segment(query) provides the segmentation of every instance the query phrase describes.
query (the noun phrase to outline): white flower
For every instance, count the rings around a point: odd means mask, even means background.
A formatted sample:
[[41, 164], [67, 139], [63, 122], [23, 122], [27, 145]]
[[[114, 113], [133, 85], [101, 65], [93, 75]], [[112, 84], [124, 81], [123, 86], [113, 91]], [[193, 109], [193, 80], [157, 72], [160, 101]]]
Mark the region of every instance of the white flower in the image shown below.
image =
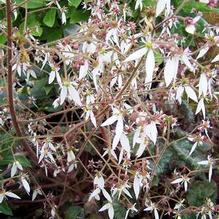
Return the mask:
[[125, 183], [121, 185], [120, 184], [118, 188], [116, 187], [112, 189], [113, 193], [112, 191], [112, 196], [115, 196], [118, 192], [118, 198], [119, 200], [122, 193], [123, 193], [127, 195], [128, 197], [132, 198], [132, 197], [129, 191], [128, 192], [128, 188], [130, 188], [130, 187], [126, 181]]
[[171, 184], [175, 184], [182, 183], [184, 184], [184, 188], [186, 192], [188, 189], [188, 185], [190, 178], [187, 176], [183, 176], [179, 178], [178, 178], [175, 180], [171, 182]]
[[185, 64], [188, 69], [193, 72], [195, 71], [195, 70], [194, 66], [190, 63], [189, 58], [190, 60], [190, 53], [188, 49], [189, 48], [185, 49], [181, 55], [176, 55], [167, 59], [166, 64], [164, 68], [164, 77], [167, 88], [171, 83], [172, 81], [175, 82], [178, 70], [179, 65], [179, 61], [184, 64]]
[[41, 190], [42, 189], [38, 188], [34, 190], [32, 196], [32, 201], [34, 201], [36, 199], [37, 195], [43, 195]]
[[192, 87], [188, 85], [184, 85], [184, 86], [181, 85], [177, 88], [176, 93], [176, 97], [175, 97], [176, 99], [179, 103], [180, 105], [182, 101], [182, 98], [184, 91], [186, 92], [187, 96], [191, 99], [196, 102], [198, 102], [198, 99], [196, 94]]
[[66, 98], [67, 99], [71, 101], [73, 100], [78, 106], [82, 106], [82, 105], [79, 93], [78, 92], [73, 85], [74, 84], [68, 81], [66, 81], [65, 81], [62, 86], [61, 84], [60, 100], [60, 104], [61, 106], [64, 102]]
[[129, 218], [128, 217], [129, 212], [131, 211], [134, 212], [132, 211], [138, 212], [138, 211], [135, 207], [136, 203], [133, 204], [133, 205], [128, 208], [126, 212], [125, 219]]
[[143, 210], [146, 211], [153, 211], [154, 213], [154, 215], [155, 219], [159, 219], [159, 214], [157, 209], [154, 203], [151, 202], [151, 204], [146, 206], [149, 206]]
[[188, 20], [188, 24], [187, 24], [185, 29], [186, 31], [187, 32], [193, 35], [195, 33], [196, 29], [196, 24], [199, 20], [201, 17], [200, 15], [196, 16], [195, 18], [191, 19]]
[[85, 109], [85, 114], [86, 112], [85, 117], [86, 122], [90, 117], [92, 124], [95, 126], [93, 127], [97, 127], [96, 120], [96, 119], [92, 110], [92, 106], [87, 106]]
[[105, 188], [104, 187], [105, 182], [103, 176], [102, 175], [98, 173], [95, 177], [94, 180], [94, 185], [101, 189]]
[[211, 181], [213, 168], [214, 160], [210, 157], [212, 156], [208, 155], [207, 160], [201, 161], [197, 163], [200, 165], [204, 165], [209, 166], [209, 172], [208, 176], [209, 182]]
[[124, 61], [125, 62], [127, 62], [135, 60], [135, 61], [141, 58], [145, 55], [147, 55], [145, 65], [146, 76], [145, 79], [145, 83], [149, 83], [149, 88], [151, 85], [150, 81], [151, 82], [152, 82], [154, 69], [155, 69], [155, 58], [153, 49], [153, 45], [151, 41], [149, 39], [146, 43], [145, 41], [145, 47], [142, 48], [136, 51], [127, 57]]
[[103, 153], [102, 157], [106, 156], [107, 153], [110, 157], [111, 154], [115, 159], [116, 160], [118, 160], [117, 156], [115, 152], [116, 151], [110, 148], [104, 148], [105, 152]]
[[101, 212], [107, 210], [108, 210], [108, 215], [110, 219], [113, 219], [114, 217], [114, 211], [113, 204], [110, 202], [106, 204], [100, 209], [99, 208], [99, 212]]
[[12, 177], [17, 173], [17, 169], [21, 170], [22, 172], [23, 168], [19, 161], [14, 161], [14, 162], [11, 169], [11, 177]]
[[116, 108], [112, 108], [113, 112], [113, 115], [110, 117], [101, 125], [102, 127], [110, 125], [117, 121], [115, 132], [115, 135], [113, 140], [112, 149], [114, 150], [118, 144], [120, 140], [120, 138], [123, 132], [124, 127], [123, 120], [123, 116], [121, 111]]
[[2, 191], [0, 191], [0, 204], [3, 202], [4, 198], [8, 197], [18, 199], [22, 199], [20, 197], [13, 193], [8, 191], [7, 192], [4, 190]]
[[167, 17], [170, 13], [171, 9], [171, 0], [158, 0], [156, 8], [156, 17], [158, 17], [166, 8], [166, 15]]
[[63, 84], [62, 83], [61, 78], [58, 71], [59, 71], [59, 68], [55, 67], [54, 65], [50, 64], [51, 70], [51, 72], [49, 74], [49, 79], [48, 83], [51, 84], [55, 79], [55, 77], [59, 85]]

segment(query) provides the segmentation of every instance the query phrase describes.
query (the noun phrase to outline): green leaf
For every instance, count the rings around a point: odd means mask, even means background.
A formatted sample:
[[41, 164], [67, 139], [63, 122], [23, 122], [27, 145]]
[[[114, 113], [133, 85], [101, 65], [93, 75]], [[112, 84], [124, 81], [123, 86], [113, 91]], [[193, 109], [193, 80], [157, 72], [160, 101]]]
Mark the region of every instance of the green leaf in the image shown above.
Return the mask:
[[[42, 29], [41, 24], [39, 20], [37, 19], [40, 19], [35, 12], [33, 15], [32, 13], [29, 17], [28, 15], [27, 23], [27, 27], [31, 30], [32, 35], [37, 37], [41, 36], [43, 32], [43, 27]], [[20, 32], [23, 33], [24, 29], [24, 21], [19, 27]]]
[[215, 182], [201, 181], [195, 181], [191, 186], [188, 191], [187, 198], [188, 202], [190, 206], [200, 206], [206, 203], [206, 198], [210, 198], [212, 202], [215, 202], [217, 197], [217, 187]]
[[63, 218], [68, 219], [73, 219], [84, 218], [84, 209], [78, 206], [70, 206], [65, 212], [65, 217]]
[[0, 204], [0, 213], [6, 215], [13, 216], [12, 210], [11, 209], [7, 203], [8, 202], [4, 201]]
[[31, 167], [31, 163], [30, 162], [25, 156], [21, 155], [17, 155], [16, 157], [15, 155], [15, 158], [18, 162], [19, 160], [19, 162], [22, 166], [22, 167], [26, 168], [24, 167]]
[[5, 44], [7, 40], [6, 36], [4, 34], [0, 34], [0, 44]]
[[[46, 1], [44, 0], [30, 0], [26, 1], [22, 0], [16, 0], [15, 2], [21, 6], [21, 7], [26, 8], [26, 5], [28, 9], [34, 9], [39, 8], [45, 6], [46, 6]], [[21, 4], [23, 5], [20, 5]]]
[[48, 26], [49, 27], [53, 27], [55, 22], [56, 14], [56, 9], [50, 9], [45, 15], [43, 20], [44, 24]]
[[113, 205], [115, 213], [115, 218], [118, 219], [125, 218], [126, 210], [119, 202], [115, 202]]
[[69, 6], [73, 6], [77, 8], [80, 4], [82, 1], [83, 0], [68, 0], [68, 2]]
[[80, 10], [73, 7], [72, 6], [69, 10], [70, 23], [73, 24], [83, 21], [87, 21], [88, 19], [90, 14], [89, 11]]

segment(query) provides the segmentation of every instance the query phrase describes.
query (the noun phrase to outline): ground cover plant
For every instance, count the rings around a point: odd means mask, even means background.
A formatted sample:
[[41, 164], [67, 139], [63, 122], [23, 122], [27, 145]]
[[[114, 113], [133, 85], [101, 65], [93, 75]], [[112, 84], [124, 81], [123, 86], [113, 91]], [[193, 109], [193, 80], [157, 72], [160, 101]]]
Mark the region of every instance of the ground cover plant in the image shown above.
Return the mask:
[[0, 0], [0, 165], [0, 218], [60, 218], [71, 219], [84, 218], [95, 219], [108, 218], [112, 219], [143, 218], [210, 219], [219, 217], [219, 200], [218, 196], [219, 122], [218, 100], [219, 90], [218, 76], [219, 50], [219, 5], [217, 0], [110, 0], [12, 0]]

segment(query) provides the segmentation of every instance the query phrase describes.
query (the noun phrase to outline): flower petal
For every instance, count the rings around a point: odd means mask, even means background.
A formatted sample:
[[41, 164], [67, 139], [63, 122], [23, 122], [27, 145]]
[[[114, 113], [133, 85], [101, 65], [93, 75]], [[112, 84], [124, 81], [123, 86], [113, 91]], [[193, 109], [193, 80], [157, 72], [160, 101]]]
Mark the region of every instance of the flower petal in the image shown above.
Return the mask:
[[139, 59], [140, 58], [146, 54], [148, 49], [144, 47], [145, 48], [142, 48], [136, 51], [127, 57], [124, 61], [125, 62], [127, 62]]

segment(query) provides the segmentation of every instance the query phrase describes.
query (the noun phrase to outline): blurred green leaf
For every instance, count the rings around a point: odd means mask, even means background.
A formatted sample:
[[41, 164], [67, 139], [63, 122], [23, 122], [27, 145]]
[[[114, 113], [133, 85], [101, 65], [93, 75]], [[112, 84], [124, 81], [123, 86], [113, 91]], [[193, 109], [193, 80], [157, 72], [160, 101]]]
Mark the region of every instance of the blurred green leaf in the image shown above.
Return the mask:
[[5, 44], [7, 40], [6, 36], [4, 34], [0, 34], [0, 44]]
[[6, 215], [13, 216], [12, 210], [11, 209], [7, 203], [8, 202], [4, 201], [0, 204], [0, 213]]
[[77, 8], [80, 4], [82, 1], [83, 0], [68, 0], [69, 6], [73, 6]]
[[43, 19], [44, 24], [48, 26], [49, 27], [53, 27], [55, 22], [56, 14], [56, 9], [50, 9], [45, 15]]
[[26, 1], [22, 0], [15, 0], [16, 3], [20, 5], [20, 6], [25, 8], [27, 6], [28, 9], [34, 9], [39, 8], [45, 6], [46, 6], [46, 1], [44, 0], [30, 0]]
[[78, 206], [71, 206], [69, 207], [68, 207], [64, 214], [65, 214], [65, 217], [63, 218], [68, 219], [73, 219], [84, 218], [84, 209]]
[[217, 197], [217, 187], [215, 182], [201, 181], [195, 181], [190, 187], [188, 191], [187, 198], [188, 202], [190, 206], [200, 206], [206, 203], [206, 198], [210, 198], [212, 202], [215, 202]]
[[73, 24], [83, 21], [84, 21], [88, 20], [90, 13], [88, 11], [80, 10], [82, 9], [77, 9], [73, 7], [72, 6], [69, 10], [70, 23]]

